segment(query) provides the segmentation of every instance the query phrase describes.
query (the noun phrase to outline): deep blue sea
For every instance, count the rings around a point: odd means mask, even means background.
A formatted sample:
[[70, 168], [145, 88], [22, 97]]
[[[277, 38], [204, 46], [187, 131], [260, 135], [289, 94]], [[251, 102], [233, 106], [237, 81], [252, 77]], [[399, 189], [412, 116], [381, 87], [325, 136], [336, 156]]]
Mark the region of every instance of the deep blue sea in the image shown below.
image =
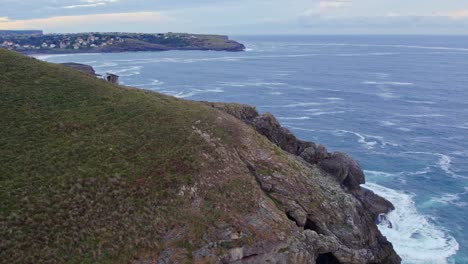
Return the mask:
[[389, 216], [395, 228], [380, 227], [382, 232], [393, 244], [406, 263], [468, 263], [468, 37], [430, 36], [342, 36], [284, 37], [234, 37], [247, 45], [247, 52], [236, 53], [205, 51], [185, 51], [37, 56], [41, 59], [52, 62], [76, 62], [90, 64], [101, 74], [108, 72], [120, 75], [123, 84], [159, 92], [186, 99], [245, 103], [256, 106], [260, 112], [272, 112], [287, 127], [302, 139], [322, 143], [332, 151], [340, 150], [349, 153], [357, 159], [365, 170], [368, 187], [393, 202], [397, 209]]

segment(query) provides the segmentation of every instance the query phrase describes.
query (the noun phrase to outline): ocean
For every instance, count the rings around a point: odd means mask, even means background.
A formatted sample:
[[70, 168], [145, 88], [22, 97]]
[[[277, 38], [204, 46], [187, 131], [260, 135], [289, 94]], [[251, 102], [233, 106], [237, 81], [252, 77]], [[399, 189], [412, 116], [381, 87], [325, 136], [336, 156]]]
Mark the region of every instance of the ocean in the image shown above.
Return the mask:
[[101, 74], [108, 72], [120, 75], [122, 84], [193, 100], [236, 102], [253, 105], [261, 112], [271, 112], [288, 128], [302, 139], [323, 144], [331, 151], [346, 151], [359, 161], [366, 173], [367, 187], [394, 203], [396, 210], [389, 215], [394, 228], [380, 227], [383, 234], [390, 240], [406, 264], [468, 263], [468, 37], [444, 36], [281, 36], [243, 37], [233, 37], [246, 45], [248, 51], [237, 53], [206, 51], [181, 51], [98, 54], [44, 55], [37, 58], [51, 62], [74, 62], [92, 65]]

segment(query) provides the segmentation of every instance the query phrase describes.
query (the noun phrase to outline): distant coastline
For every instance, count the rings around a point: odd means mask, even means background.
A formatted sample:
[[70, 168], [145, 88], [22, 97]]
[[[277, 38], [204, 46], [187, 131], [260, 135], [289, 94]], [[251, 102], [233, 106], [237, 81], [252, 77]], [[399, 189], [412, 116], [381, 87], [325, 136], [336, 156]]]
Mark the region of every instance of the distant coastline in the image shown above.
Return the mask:
[[66, 54], [89, 53], [113, 53], [124, 52], [147, 51], [188, 50], [204, 50], [227, 51], [237, 52], [245, 50], [245, 46], [237, 41], [230, 40], [228, 36], [220, 35], [211, 35], [180, 33], [157, 33], [153, 34], [141, 33], [85, 33], [63, 34], [39, 34], [36, 32], [33, 34], [18, 34], [18, 31], [3, 31], [0, 35], [0, 47], [11, 50], [30, 55], [43, 54]]

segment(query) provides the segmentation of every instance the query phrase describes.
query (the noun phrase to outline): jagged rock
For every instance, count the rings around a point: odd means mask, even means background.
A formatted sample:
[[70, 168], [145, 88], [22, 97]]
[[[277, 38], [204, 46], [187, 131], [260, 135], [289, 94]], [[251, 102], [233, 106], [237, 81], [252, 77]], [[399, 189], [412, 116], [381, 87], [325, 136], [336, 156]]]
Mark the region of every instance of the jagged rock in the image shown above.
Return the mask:
[[376, 223], [380, 225], [381, 225], [385, 226], [389, 228], [393, 228], [393, 224], [391, 222], [388, 218], [386, 214], [379, 214], [377, 217]]
[[255, 118], [259, 116], [259, 115], [255, 107], [247, 105], [232, 103], [227, 103], [207, 102], [203, 102], [206, 104], [212, 107], [227, 113], [239, 119], [245, 123], [252, 125]]
[[[7, 204], [13, 205], [0, 218], [0, 258], [6, 263], [82, 262], [173, 263], [279, 263], [306, 264], [332, 260], [336, 263], [359, 264], [398, 264], [400, 260], [392, 246], [379, 231], [375, 223], [375, 213], [359, 197], [361, 171], [357, 163], [343, 154], [328, 155], [324, 149], [312, 143], [299, 141], [270, 114], [260, 116], [254, 111], [231, 105], [231, 115], [203, 104], [182, 100], [160, 94], [108, 85], [77, 72], [0, 50], [0, 68], [4, 69], [1, 92], [12, 105], [4, 109], [14, 118], [6, 119], [9, 128], [22, 128], [9, 136], [25, 143], [18, 149], [21, 155], [29, 155], [31, 146], [42, 149], [26, 159], [33, 164], [20, 163], [8, 168], [22, 192], [3, 187]], [[21, 120], [26, 120], [25, 127], [34, 132], [36, 128], [52, 142], [59, 136], [61, 144], [37, 145], [36, 135], [25, 135]], [[37, 173], [57, 171], [46, 181], [29, 182], [37, 177], [29, 172], [42, 166], [46, 168]], [[72, 109], [74, 118], [59, 115], [50, 124], [50, 114]], [[84, 158], [88, 167], [78, 170], [73, 166], [61, 166], [79, 162]], [[30, 92], [30, 87], [38, 87], [34, 97], [23, 100]], [[45, 154], [57, 159], [59, 165], [42, 158]], [[2, 151], [13, 161], [17, 154], [10, 151]], [[321, 164], [330, 161], [328, 166], [333, 174], [323, 169]], [[129, 115], [120, 115], [129, 109], [139, 110]], [[117, 117], [116, 122], [97, 122]]]
[[337, 181], [352, 190], [360, 189], [360, 185], [365, 183], [365, 177], [364, 173], [357, 162], [347, 155], [343, 153], [339, 152], [335, 152], [329, 159], [322, 160], [319, 164], [321, 168], [335, 177]]
[[376, 218], [381, 214], [386, 214], [394, 210], [395, 208], [393, 204], [389, 201], [377, 195], [373, 192], [372, 191], [365, 188], [361, 188], [358, 192], [355, 193], [356, 197], [362, 202], [363, 202], [368, 209], [369, 210], [373, 213], [374, 217]]
[[304, 160], [312, 164], [316, 164], [321, 161], [330, 157], [330, 155], [327, 150], [323, 145], [320, 145], [312, 144], [312, 146], [305, 149], [300, 155]]
[[[282, 127], [276, 118], [270, 113], [260, 115], [251, 107], [234, 104], [234, 110], [232, 104], [217, 103], [214, 107], [227, 112], [253, 127], [261, 134], [284, 150], [294, 155], [299, 156], [306, 162], [322, 172], [328, 177], [332, 176], [350, 195], [339, 204], [327, 202], [315, 196], [314, 185], [295, 178], [288, 174], [286, 183], [282, 180], [285, 176], [276, 172], [270, 175], [258, 174], [254, 162], [249, 161], [249, 171], [254, 174], [261, 188], [284, 207], [284, 211], [293, 224], [304, 229], [302, 242], [289, 242], [290, 248], [287, 255], [288, 261], [282, 262], [284, 256], [271, 252], [238, 260], [234, 263], [263, 263], [267, 260], [274, 259], [273, 263], [313, 263], [318, 258], [334, 258], [340, 263], [370, 263], [389, 264], [400, 263], [400, 258], [394, 252], [391, 244], [381, 235], [376, 226], [375, 222], [379, 213], [386, 213], [394, 208], [392, 203], [359, 186], [365, 182], [365, 176], [359, 164], [348, 155], [338, 152], [330, 154], [324, 146], [299, 140], [288, 130]], [[302, 252], [308, 252], [307, 254], [297, 255], [293, 254], [291, 248], [302, 248]], [[333, 216], [324, 216], [323, 211], [333, 212]], [[361, 247], [356, 245], [369, 243], [375, 246]], [[348, 211], [350, 208], [358, 208], [357, 211]], [[333, 191], [329, 196], [335, 196], [337, 192]], [[333, 209], [336, 205], [342, 209]], [[269, 167], [276, 167], [273, 163]], [[295, 262], [288, 262], [293, 258]]]
[[293, 154], [298, 155], [304, 151], [304, 150], [312, 145], [311, 143], [303, 141], [297, 139], [295, 135], [293, 134], [287, 129], [281, 126], [277, 119], [270, 113], [266, 113], [254, 119], [254, 126], [257, 131], [268, 138], [269, 140], [277, 145], [284, 150], [288, 152]]
[[74, 69], [94, 76], [96, 73], [93, 67], [89, 65], [82, 64], [76, 63], [62, 63], [59, 65], [65, 66], [65, 67]]

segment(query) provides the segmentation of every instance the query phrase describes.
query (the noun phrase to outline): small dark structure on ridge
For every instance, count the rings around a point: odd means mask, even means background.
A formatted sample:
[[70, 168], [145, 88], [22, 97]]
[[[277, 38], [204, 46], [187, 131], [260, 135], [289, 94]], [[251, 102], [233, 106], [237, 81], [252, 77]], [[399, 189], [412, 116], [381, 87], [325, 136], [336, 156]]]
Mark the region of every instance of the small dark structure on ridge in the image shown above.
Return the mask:
[[106, 78], [106, 80], [114, 84], [118, 84], [119, 82], [119, 76], [111, 73], [107, 73]]

